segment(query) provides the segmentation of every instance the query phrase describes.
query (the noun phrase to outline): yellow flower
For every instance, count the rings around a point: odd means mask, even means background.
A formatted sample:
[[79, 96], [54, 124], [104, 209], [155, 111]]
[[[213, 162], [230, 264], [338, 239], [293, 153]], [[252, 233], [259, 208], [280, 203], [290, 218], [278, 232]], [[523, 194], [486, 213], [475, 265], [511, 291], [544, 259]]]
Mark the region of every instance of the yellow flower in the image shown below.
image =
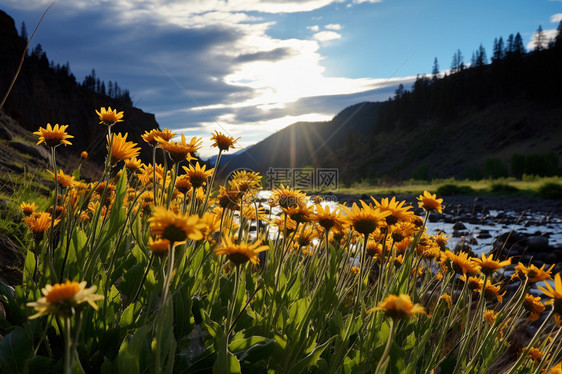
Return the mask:
[[409, 206], [404, 207], [405, 201], [397, 202], [394, 196], [389, 202], [389, 198], [382, 198], [380, 204], [372, 195], [371, 198], [380, 211], [389, 211], [390, 215], [386, 216], [385, 219], [388, 225], [394, 225], [400, 221], [409, 221], [414, 214], [412, 211], [408, 211], [413, 207]]
[[154, 241], [152, 237], [149, 237], [149, 244], [151, 251], [154, 255], [162, 257], [163, 256], [167, 255], [170, 247], [170, 241], [166, 239], [159, 239], [155, 240]]
[[484, 320], [488, 322], [491, 325], [493, 325], [497, 317], [497, 313], [492, 310], [487, 310], [484, 314], [483, 316]]
[[547, 374], [562, 374], [562, 361], [559, 362], [559, 363], [554, 366], [549, 370]]
[[205, 227], [202, 231], [204, 236], [206, 240], [210, 240], [211, 233], [212, 234], [220, 231], [221, 221], [221, 215], [210, 212], [205, 212], [201, 219], [205, 223]]
[[319, 204], [323, 202], [324, 200], [322, 196], [318, 195], [315, 196], [310, 199], [314, 204]]
[[192, 153], [195, 153], [201, 146], [202, 142], [201, 138], [193, 137], [188, 144], [185, 137], [182, 133], [180, 142], [168, 141], [161, 137], [157, 136], [154, 138], [160, 143], [159, 145], [162, 149], [166, 150], [173, 162], [178, 163], [182, 161], [187, 159], [189, 161], [193, 160]]
[[166, 142], [167, 142], [173, 138], [173, 137], [177, 134], [165, 128], [165, 129], [161, 131], [158, 129], [154, 129], [149, 132], [145, 131], [145, 134], [141, 135], [142, 139], [150, 145], [154, 147], [155, 146], [159, 143], [157, 139], [156, 140], [157, 137]]
[[155, 207], [154, 213], [149, 220], [151, 234], [168, 240], [172, 243], [179, 243], [185, 241], [186, 239], [197, 240], [203, 239], [203, 235], [201, 231], [204, 228], [205, 224], [200, 221], [198, 215], [194, 215], [190, 216], [179, 213], [175, 213], [163, 207]]
[[451, 307], [451, 296], [446, 293], [444, 293], [444, 294], [440, 296], [440, 300], [443, 299], [447, 304], [449, 310]]
[[525, 299], [523, 303], [524, 309], [530, 313], [528, 320], [531, 321], [535, 321], [539, 318], [541, 313], [544, 312], [545, 308], [539, 296], [535, 297], [531, 294], [526, 294]]
[[359, 273], [360, 269], [360, 268], [356, 266], [352, 266], [354, 267], [350, 267], [352, 268], [350, 269], [353, 274], [357, 275]]
[[428, 212], [435, 212], [442, 213], [442, 207], [441, 203], [444, 202], [442, 198], [437, 199], [435, 194], [431, 195], [428, 191], [424, 191], [423, 195], [420, 195], [417, 199], [419, 200], [418, 204], [419, 208], [422, 208]]
[[132, 171], [133, 172], [141, 172], [141, 168], [142, 168], [144, 164], [139, 160], [135, 157], [133, 158], [125, 159], [125, 164], [128, 170]]
[[256, 172], [251, 172], [244, 170], [238, 170], [233, 173], [231, 178], [228, 182], [231, 191], [234, 191], [239, 194], [243, 194], [249, 191], [257, 190], [257, 189], [261, 188], [260, 181], [262, 177]]
[[330, 208], [327, 204], [324, 208], [320, 205], [316, 205], [316, 213], [312, 216], [312, 220], [328, 231], [334, 227], [342, 228], [344, 223], [344, 219], [341, 214], [341, 210], [336, 209], [331, 213]]
[[499, 303], [503, 303], [503, 297], [506, 293], [506, 290], [504, 293], [500, 294], [501, 287], [498, 285], [492, 285], [490, 281], [488, 280], [484, 288], [484, 296], [489, 299], [491, 299], [495, 297]]
[[185, 195], [192, 187], [190, 180], [188, 175], [182, 175], [177, 178], [175, 185], [175, 187], [177, 190]]
[[541, 360], [543, 356], [543, 353], [539, 350], [533, 347], [531, 347], [528, 352], [527, 356], [533, 359], [534, 366], [535, 365], [537, 365]]
[[409, 295], [405, 294], [399, 295], [390, 295], [378, 304], [378, 306], [367, 311], [367, 315], [375, 311], [384, 311], [387, 316], [395, 320], [404, 319], [408, 319], [415, 316], [417, 314], [426, 314], [425, 308], [424, 308], [419, 304], [413, 304]]
[[23, 202], [20, 204], [20, 208], [22, 212], [25, 216], [29, 216], [35, 212], [38, 208], [38, 206], [34, 203], [36, 202], [29, 203]]
[[88, 152], [84, 151], [82, 151], [80, 156], [82, 160], [84, 160], [88, 158]]
[[549, 305], [554, 304], [554, 312], [562, 316], [562, 282], [560, 273], [555, 275], [555, 285], [554, 289], [548, 282], [545, 281], [546, 289], [542, 287], [537, 287], [546, 295], [552, 299], [548, 301], [544, 305]]
[[468, 277], [468, 282], [465, 275], [461, 275], [459, 279], [467, 284], [468, 289], [469, 289], [474, 292], [480, 292], [482, 288], [483, 284], [483, 281], [478, 277]]
[[122, 122], [123, 115], [123, 111], [119, 112], [115, 109], [112, 110], [110, 106], [106, 111], [105, 107], [102, 107], [99, 112], [97, 109], [96, 112], [98, 115], [100, 120], [99, 124], [104, 124], [108, 126], [112, 126], [118, 122]]
[[539, 268], [532, 264], [528, 267], [525, 267], [520, 261], [515, 267], [516, 273], [511, 277], [513, 278], [517, 277], [521, 278], [521, 275], [527, 277], [529, 282], [534, 283], [538, 282], [552, 279], [551, 276], [552, 270], [554, 267], [554, 263], [550, 268], [545, 271], [545, 263]]
[[241, 138], [239, 137], [235, 139], [234, 138], [215, 131], [215, 132], [211, 138], [211, 140], [215, 142], [212, 145], [212, 147], [218, 147], [220, 151], [227, 151], [231, 148], [235, 148], [234, 145], [235, 142]]
[[[26, 224], [31, 230], [35, 239], [37, 240], [41, 240], [45, 231], [51, 228], [51, 214], [46, 212], [40, 212], [38, 213], [34, 213], [28, 217], [24, 217], [23, 219]], [[56, 226], [60, 221], [59, 219], [55, 219], [53, 226]]]
[[305, 205], [300, 205], [296, 206], [291, 206], [288, 208], [283, 208], [283, 210], [287, 216], [288, 216], [297, 223], [301, 223], [310, 222], [313, 212], [311, 208], [309, 208]]
[[61, 284], [47, 285], [41, 290], [44, 296], [35, 302], [26, 303], [35, 309], [38, 313], [28, 318], [32, 319], [47, 314], [59, 315], [64, 317], [68, 317], [74, 314], [74, 309], [86, 302], [96, 310], [99, 309], [94, 301], [103, 299], [103, 295], [96, 295], [97, 286], [93, 286], [85, 289], [86, 281], [79, 283], [67, 280], [66, 282]]
[[203, 164], [202, 168], [198, 161], [195, 166], [191, 165], [188, 167], [182, 166], [185, 171], [193, 188], [198, 188], [204, 185], [209, 177], [213, 174], [214, 169], [212, 168], [206, 171], [206, 166], [207, 165]]
[[33, 133], [34, 134], [39, 136], [39, 140], [36, 145], [38, 145], [43, 142], [49, 147], [56, 147], [61, 144], [68, 145], [72, 144], [66, 139], [73, 138], [73, 136], [66, 133], [65, 131], [68, 125], [62, 125], [59, 127], [58, 123], [53, 127], [48, 123], [45, 129], [40, 126], [39, 130]]
[[[75, 179], [73, 176], [65, 174], [62, 170], [59, 170], [58, 175], [57, 173], [56, 181], [61, 188], [66, 188], [71, 187], [75, 183]], [[55, 178], [55, 174], [48, 170], [48, 172], [51, 176], [54, 182]]]
[[503, 267], [511, 264], [511, 258], [504, 261], [499, 261], [493, 260], [493, 254], [490, 254], [488, 259], [485, 254], [481, 254], [481, 259], [476, 258], [472, 260], [479, 264], [481, 268], [481, 272], [486, 275], [491, 276], [494, 272]]
[[[120, 161], [127, 159], [131, 159], [137, 157], [140, 152], [140, 148], [135, 146], [138, 144], [127, 140], [128, 132], [124, 136], [119, 133], [112, 136], [111, 153], [111, 164], [113, 165]], [[107, 136], [108, 144], [110, 139]], [[107, 148], [109, 152], [109, 145]]]
[[362, 208], [359, 208], [356, 203], [354, 203], [351, 210], [343, 205], [342, 208], [346, 214], [345, 220], [351, 225], [352, 225], [357, 232], [361, 234], [367, 235], [373, 232], [378, 226], [382, 226], [386, 224], [385, 218], [392, 213], [389, 211], [382, 212], [365, 203], [365, 202], [361, 200]]
[[215, 249], [215, 255], [226, 255], [229, 260], [236, 265], [242, 265], [249, 261], [255, 264], [259, 264], [258, 253], [269, 249], [269, 246], [265, 245], [260, 246], [260, 241], [253, 243], [245, 243], [235, 244], [227, 237], [225, 237], [220, 247]]
[[306, 199], [306, 194], [298, 190], [293, 189], [287, 186], [286, 188], [282, 183], [279, 188], [273, 189], [272, 194], [269, 200], [268, 204], [272, 207], [279, 205], [282, 208], [288, 208], [294, 206], [302, 205], [306, 205], [307, 197]]
[[453, 270], [458, 274], [465, 274], [471, 276], [477, 275], [480, 271], [480, 266], [471, 258], [469, 258], [467, 253], [462, 251], [458, 253], [458, 255], [450, 251], [444, 252], [450, 261]]

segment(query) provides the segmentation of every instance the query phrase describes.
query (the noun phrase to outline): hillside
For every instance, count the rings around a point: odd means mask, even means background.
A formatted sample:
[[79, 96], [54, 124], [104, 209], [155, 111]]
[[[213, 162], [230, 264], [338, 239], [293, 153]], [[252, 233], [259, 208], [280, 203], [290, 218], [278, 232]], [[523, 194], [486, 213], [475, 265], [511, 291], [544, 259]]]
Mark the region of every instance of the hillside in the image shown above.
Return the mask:
[[[5, 114], [13, 119], [25, 130], [34, 131], [48, 123], [68, 124], [68, 133], [75, 136], [72, 146], [60, 148], [60, 154], [70, 157], [78, 155], [85, 150], [90, 154], [89, 159], [101, 166], [106, 155], [105, 144], [105, 129], [101, 128], [95, 110], [109, 106], [125, 112], [124, 122], [115, 127], [115, 131], [129, 134], [128, 139], [138, 143], [142, 143], [141, 135], [146, 131], [159, 127], [154, 115], [133, 107], [128, 94], [119, 97], [103, 94], [83, 84], [79, 84], [67, 65], [60, 65], [48, 60], [46, 53], [38, 45], [27, 56], [14, 87], [2, 109]], [[27, 41], [18, 35], [13, 19], [0, 9], [0, 47], [2, 54], [0, 61], [0, 99], [4, 96], [15, 73]], [[151, 161], [151, 150], [143, 146], [140, 157], [145, 161]]]
[[[411, 89], [398, 92], [394, 98], [382, 103], [360, 103], [345, 109], [328, 122], [316, 123], [296, 123], [280, 131], [248, 149], [243, 153], [229, 158], [223, 169], [223, 175], [237, 168], [244, 167], [265, 173], [269, 167], [285, 168], [310, 166], [339, 169], [341, 181], [348, 183], [366, 179], [372, 182], [382, 179], [391, 180], [445, 178], [486, 177], [492, 168], [495, 176], [508, 175], [513, 157], [537, 160], [550, 159], [549, 173], [560, 173], [558, 160], [562, 154], [562, 93], [559, 88], [562, 84], [562, 45], [555, 45], [546, 50], [521, 54], [513, 53], [491, 64], [462, 69], [440, 78], [419, 77]], [[533, 170], [532, 165], [526, 170]]]

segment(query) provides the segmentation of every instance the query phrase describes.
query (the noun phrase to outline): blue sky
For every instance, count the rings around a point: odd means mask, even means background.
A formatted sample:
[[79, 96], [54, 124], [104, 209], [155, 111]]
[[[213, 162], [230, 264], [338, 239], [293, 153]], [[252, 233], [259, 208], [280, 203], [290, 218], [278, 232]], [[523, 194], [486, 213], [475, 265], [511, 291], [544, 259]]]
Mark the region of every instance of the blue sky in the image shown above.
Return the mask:
[[[490, 58], [494, 38], [520, 32], [526, 45], [531, 49], [533, 35], [540, 24], [551, 37], [562, 17], [562, 0], [474, 0], [470, 1], [418, 0], [294, 0], [56, 0], [40, 27], [33, 44], [40, 43], [50, 59], [62, 64], [67, 62], [80, 82], [94, 67], [101, 80], [114, 81], [130, 91], [135, 106], [154, 114], [161, 127], [183, 132], [187, 136], [202, 136], [206, 140], [201, 156], [211, 156], [209, 136], [215, 129], [243, 139], [238, 142], [244, 148], [297, 121], [328, 120], [347, 106], [363, 101], [386, 101], [400, 82], [408, 87], [417, 75], [430, 73], [434, 58], [438, 59], [441, 71], [448, 70], [454, 51], [460, 48], [467, 64], [473, 51], [482, 43]], [[24, 20], [30, 34], [50, 0], [0, 0], [0, 8], [13, 17], [19, 27]]]

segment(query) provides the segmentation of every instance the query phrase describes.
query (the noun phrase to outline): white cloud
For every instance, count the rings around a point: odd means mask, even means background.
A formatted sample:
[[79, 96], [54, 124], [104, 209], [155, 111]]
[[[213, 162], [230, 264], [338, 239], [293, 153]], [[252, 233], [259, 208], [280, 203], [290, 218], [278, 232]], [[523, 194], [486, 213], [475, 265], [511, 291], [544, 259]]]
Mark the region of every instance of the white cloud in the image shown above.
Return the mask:
[[327, 24], [329, 25], [325, 25], [325, 28], [329, 30], [333, 30], [337, 31], [342, 29], [342, 26], [339, 24]]
[[562, 13], [558, 13], [551, 16], [550, 21], [553, 23], [560, 23], [558, 22], [562, 21]]
[[319, 26], [317, 25], [313, 25], [311, 26], [307, 26], [307, 30], [308, 29], [314, 32], [318, 32], [319, 30]]
[[336, 40], [341, 38], [341, 34], [338, 33], [334, 31], [320, 31], [322, 32], [315, 33], [313, 37], [314, 37], [314, 39], [319, 41], [321, 42], [325, 42], [333, 40]]
[[[357, 4], [366, 3], [375, 3], [382, 2], [382, 0], [353, 0], [353, 3]], [[562, 0], [558, 0], [561, 1], [562, 1]]]
[[[554, 29], [549, 29], [551, 30], [543, 30], [545, 41], [543, 44], [543, 48], [547, 47], [549, 42], [554, 39], [557, 35], [558, 31]], [[536, 42], [538, 33], [536, 31], [531, 37], [529, 42], [526, 46], [527, 50], [534, 50], [536, 46]]]

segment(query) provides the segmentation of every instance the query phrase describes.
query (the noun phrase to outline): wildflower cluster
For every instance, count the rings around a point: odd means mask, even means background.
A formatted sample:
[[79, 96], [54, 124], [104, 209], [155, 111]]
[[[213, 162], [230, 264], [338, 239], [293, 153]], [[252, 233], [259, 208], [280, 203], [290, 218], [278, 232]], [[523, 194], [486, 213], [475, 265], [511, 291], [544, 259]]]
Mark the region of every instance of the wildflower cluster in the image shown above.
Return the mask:
[[[392, 198], [361, 200], [350, 206], [323, 202], [322, 198], [282, 185], [272, 190], [267, 200], [261, 193], [261, 174], [239, 169], [219, 186], [215, 186], [222, 153], [234, 148], [238, 139], [215, 131], [210, 139], [219, 151], [214, 166], [196, 159], [203, 139], [158, 129], [147, 131], [137, 143], [115, 130], [124, 119], [124, 113], [110, 108], [97, 110], [101, 131], [107, 131], [105, 168], [98, 180], [87, 183], [77, 173], [65, 174], [56, 163], [56, 146], [71, 145], [64, 125], [41, 129], [36, 133], [52, 152], [50, 171], [55, 184], [48, 208], [25, 201], [20, 206], [29, 234], [22, 284], [15, 293], [20, 304], [34, 308], [33, 322], [23, 323], [38, 355], [49, 356], [46, 370], [71, 372], [81, 366], [85, 372], [119, 372], [141, 367], [148, 372], [313, 372], [381, 372], [408, 367], [411, 372], [468, 372], [491, 369], [500, 362], [516, 371], [556, 370], [561, 352], [562, 281], [557, 273], [552, 286], [552, 267], [512, 264], [512, 258], [501, 258], [495, 253], [479, 255], [449, 250], [445, 233], [431, 234], [425, 229], [429, 215], [442, 213], [444, 200], [426, 191], [418, 197], [418, 216], [415, 207]], [[517, 332], [533, 324], [535, 333], [522, 349], [515, 346]], [[152, 149], [152, 162], [138, 160], [143, 145]], [[539, 297], [531, 293], [531, 285], [546, 281]], [[506, 268], [515, 270], [511, 277], [503, 276]]]

